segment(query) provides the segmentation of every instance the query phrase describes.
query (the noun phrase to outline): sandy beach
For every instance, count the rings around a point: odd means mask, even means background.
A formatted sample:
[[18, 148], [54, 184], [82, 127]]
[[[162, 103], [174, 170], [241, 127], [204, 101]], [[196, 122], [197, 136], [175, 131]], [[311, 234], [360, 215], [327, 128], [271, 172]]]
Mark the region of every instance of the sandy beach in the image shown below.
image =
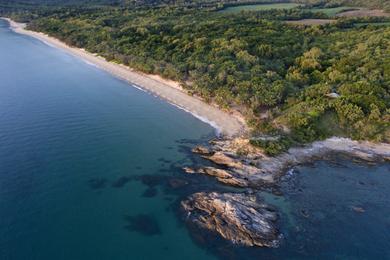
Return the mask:
[[214, 127], [218, 133], [229, 137], [241, 135], [246, 132], [247, 128], [244, 118], [236, 113], [228, 113], [219, 109], [212, 105], [206, 103], [196, 97], [190, 96], [181, 88], [180, 83], [173, 81], [164, 79], [156, 75], [149, 75], [135, 71], [128, 67], [118, 64], [106, 61], [103, 57], [97, 56], [82, 49], [71, 47], [57, 39], [42, 33], [28, 30], [25, 29], [26, 24], [18, 23], [8, 18], [1, 18], [8, 21], [12, 30], [18, 33], [30, 36], [40, 40], [50, 45], [63, 50], [92, 64], [108, 72], [116, 77], [126, 81], [132, 85], [162, 98], [172, 104], [192, 114], [196, 117]]

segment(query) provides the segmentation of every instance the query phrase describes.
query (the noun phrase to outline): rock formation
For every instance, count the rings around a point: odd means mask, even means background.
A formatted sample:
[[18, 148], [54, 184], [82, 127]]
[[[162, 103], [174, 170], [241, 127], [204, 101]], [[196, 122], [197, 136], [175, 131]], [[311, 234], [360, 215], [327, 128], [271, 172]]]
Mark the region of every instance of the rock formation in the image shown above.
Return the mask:
[[279, 244], [280, 237], [277, 229], [275, 223], [278, 217], [275, 211], [268, 205], [263, 202], [254, 195], [241, 193], [221, 193], [213, 192], [209, 193], [201, 192], [192, 195], [186, 200], [181, 202], [182, 208], [187, 212], [187, 220], [189, 223], [219, 234], [224, 238], [240, 245], [250, 246], [273, 247], [277, 247]]

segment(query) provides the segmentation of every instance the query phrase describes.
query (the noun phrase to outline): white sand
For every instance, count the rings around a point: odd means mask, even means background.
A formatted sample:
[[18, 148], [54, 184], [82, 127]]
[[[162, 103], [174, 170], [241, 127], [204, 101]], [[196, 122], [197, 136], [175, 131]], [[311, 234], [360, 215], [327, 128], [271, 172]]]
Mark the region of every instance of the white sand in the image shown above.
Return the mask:
[[217, 129], [217, 132], [229, 137], [241, 135], [247, 131], [247, 127], [243, 118], [237, 113], [228, 113], [223, 111], [212, 105], [206, 103], [196, 97], [191, 96], [185, 93], [178, 82], [164, 79], [156, 75], [149, 75], [135, 71], [123, 65], [118, 64], [106, 61], [103, 57], [97, 56], [82, 49], [71, 47], [55, 38], [49, 36], [45, 34], [28, 30], [25, 29], [25, 24], [18, 23], [8, 18], [1, 18], [8, 21], [12, 30], [18, 33], [30, 36], [40, 40], [50, 45], [63, 50], [88, 62], [93, 64], [119, 78], [137, 86], [166, 100], [170, 103], [188, 112]]

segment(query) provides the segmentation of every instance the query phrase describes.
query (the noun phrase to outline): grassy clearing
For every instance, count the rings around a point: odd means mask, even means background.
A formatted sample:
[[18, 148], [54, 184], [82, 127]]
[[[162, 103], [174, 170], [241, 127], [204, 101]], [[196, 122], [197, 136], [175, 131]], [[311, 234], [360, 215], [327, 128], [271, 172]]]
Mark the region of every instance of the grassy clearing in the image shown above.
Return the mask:
[[294, 3], [277, 3], [273, 4], [262, 4], [246, 5], [242, 5], [224, 8], [224, 9], [219, 12], [232, 13], [236, 13], [242, 11], [260, 11], [276, 9], [291, 9], [296, 7], [303, 6], [302, 5]]
[[354, 10], [356, 8], [346, 7], [337, 7], [333, 8], [316, 8], [306, 9], [309, 11], [314, 12], [318, 12], [323, 13], [330, 17], [336, 16], [339, 13], [350, 10]]

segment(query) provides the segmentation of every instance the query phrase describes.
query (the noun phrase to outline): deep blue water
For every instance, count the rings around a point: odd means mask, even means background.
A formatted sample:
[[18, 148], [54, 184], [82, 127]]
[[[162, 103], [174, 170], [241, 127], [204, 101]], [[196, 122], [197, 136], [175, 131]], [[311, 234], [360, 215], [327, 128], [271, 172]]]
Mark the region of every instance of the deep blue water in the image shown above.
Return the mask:
[[196, 191], [224, 189], [210, 177], [184, 175], [179, 168], [200, 159], [189, 154], [190, 148], [214, 136], [214, 130], [203, 122], [155, 97], [143, 92], [72, 56], [32, 38], [12, 33], [5, 22], [0, 19], [0, 259], [192, 259], [364, 259], [390, 259], [390, 167], [388, 163], [371, 165], [354, 162], [350, 159], [336, 154], [332, 159], [298, 167], [281, 182], [280, 190], [284, 195], [274, 195], [268, 192], [260, 192], [264, 199], [280, 211], [280, 228], [284, 238], [279, 249], [241, 248], [219, 240], [207, 244], [194, 233], [194, 240], [179, 217], [178, 206], [181, 198]]

